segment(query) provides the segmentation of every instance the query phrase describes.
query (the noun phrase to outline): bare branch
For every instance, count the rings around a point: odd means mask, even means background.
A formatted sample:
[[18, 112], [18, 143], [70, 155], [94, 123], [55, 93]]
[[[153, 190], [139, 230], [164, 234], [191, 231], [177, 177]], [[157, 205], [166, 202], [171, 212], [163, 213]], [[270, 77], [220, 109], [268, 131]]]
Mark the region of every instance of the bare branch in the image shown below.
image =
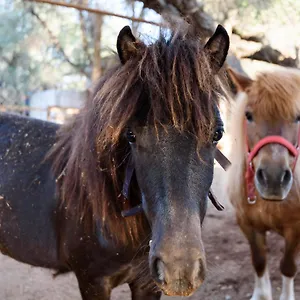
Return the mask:
[[107, 11], [96, 9], [91, 8], [84, 6], [76, 4], [67, 3], [58, 1], [46, 0], [25, 0], [23, 1], [31, 2], [44, 3], [59, 6], [67, 7], [77, 9], [77, 10], [86, 11], [97, 14], [111, 16], [125, 19], [130, 20], [137, 22], [141, 22], [146, 23], [157, 26], [162, 26], [159, 23], [142, 19], [123, 15], [109, 12]]
[[232, 33], [237, 35], [242, 39], [246, 41], [256, 42], [259, 43], [265, 44], [265, 38], [264, 34], [252, 35], [245, 35], [241, 33], [238, 29], [234, 27], [232, 30]]
[[297, 68], [297, 58], [295, 59], [291, 57], [286, 57], [279, 51], [275, 49], [268, 45], [269, 46], [263, 46], [260, 50], [249, 56], [242, 57], [245, 58], [250, 58], [248, 59], [263, 61], [286, 67], [292, 67]]
[[5, 62], [10, 66], [14, 63], [11, 62], [14, 60], [11, 60], [6, 57], [1, 55], [0, 58], [1, 60]]
[[53, 44], [56, 48], [63, 56], [65, 60], [66, 61], [73, 67], [78, 71], [88, 77], [90, 76], [85, 72], [83, 67], [72, 62], [68, 56], [65, 52], [58, 39], [52, 32], [47, 25], [45, 21], [41, 19], [39, 15], [35, 12], [33, 8], [31, 6], [30, 11], [32, 15], [34, 15], [48, 33], [49, 36]]
[[1, 102], [0, 100], [0, 105], [4, 104], [2, 103], [7, 103], [8, 101], [7, 97], [6, 99], [2, 94], [0, 94]]

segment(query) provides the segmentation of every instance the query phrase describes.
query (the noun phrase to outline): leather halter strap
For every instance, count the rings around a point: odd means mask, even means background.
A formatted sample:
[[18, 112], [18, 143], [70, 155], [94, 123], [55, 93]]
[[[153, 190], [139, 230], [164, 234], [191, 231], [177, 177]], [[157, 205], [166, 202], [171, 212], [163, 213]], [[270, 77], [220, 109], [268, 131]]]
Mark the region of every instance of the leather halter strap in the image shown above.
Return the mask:
[[121, 195], [122, 205], [122, 209], [121, 214], [123, 217], [127, 217], [135, 215], [142, 212], [142, 206], [140, 203], [139, 205], [132, 208], [130, 208], [129, 194], [130, 186], [134, 172], [134, 164], [132, 160], [133, 159], [129, 159], [125, 172], [125, 177], [124, 181]]
[[247, 199], [250, 205], [256, 203], [256, 195], [254, 181], [255, 171], [253, 165], [253, 160], [261, 149], [265, 146], [269, 144], [277, 144], [281, 145], [287, 149], [294, 158], [293, 171], [296, 164], [299, 154], [300, 136], [300, 132], [298, 127], [298, 137], [296, 146], [295, 146], [287, 140], [281, 136], [274, 135], [268, 136], [262, 139], [254, 146], [251, 151], [250, 148], [247, 136], [246, 124], [247, 124], [245, 120], [245, 131], [246, 143], [248, 154], [247, 160], [246, 175], [245, 175], [247, 191]]
[[231, 164], [231, 163], [223, 153], [217, 148], [216, 150], [215, 157], [216, 160], [225, 171], [228, 169]]
[[[133, 160], [129, 159], [125, 172], [125, 177], [124, 181], [121, 195], [122, 207], [121, 216], [126, 217], [133, 216], [142, 212], [143, 211], [142, 204], [140, 204], [134, 207], [130, 208], [129, 193], [131, 181], [134, 173], [134, 165]], [[228, 170], [227, 169], [231, 164], [230, 162], [219, 149], [216, 149], [215, 158], [224, 170]], [[224, 206], [220, 203], [212, 192], [213, 191], [209, 190], [208, 197], [217, 210], [221, 211], [224, 210]]]
[[131, 180], [134, 172], [134, 165], [132, 159], [129, 159], [126, 170], [125, 171], [125, 177], [122, 191], [122, 195], [127, 199], [129, 198], [129, 192]]

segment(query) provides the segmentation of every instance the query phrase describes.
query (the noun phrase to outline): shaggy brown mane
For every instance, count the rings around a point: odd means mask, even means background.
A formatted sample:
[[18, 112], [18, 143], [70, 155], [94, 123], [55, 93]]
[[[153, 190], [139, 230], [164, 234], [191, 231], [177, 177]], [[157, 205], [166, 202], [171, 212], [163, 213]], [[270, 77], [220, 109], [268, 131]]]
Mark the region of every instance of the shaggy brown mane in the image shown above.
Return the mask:
[[[124, 166], [130, 155], [127, 143], [123, 136], [125, 130], [132, 120], [139, 120], [144, 125], [150, 124], [156, 128], [167, 125], [172, 126], [181, 132], [188, 131], [198, 137], [199, 145], [210, 140], [215, 124], [215, 108], [217, 104], [219, 94], [223, 93], [220, 83], [220, 77], [216, 76], [210, 67], [207, 55], [199, 38], [187, 37], [187, 29], [172, 31], [171, 37], [165, 38], [162, 34], [157, 41], [147, 46], [140, 42], [137, 57], [131, 59], [124, 65], [117, 66], [101, 79], [96, 86], [94, 94], [85, 104], [82, 110], [69, 124], [62, 126], [58, 135], [58, 139], [49, 156], [53, 160], [54, 173], [59, 184], [62, 203], [81, 218], [92, 215], [94, 219], [102, 223], [104, 230], [103, 234], [108, 238], [125, 244], [137, 242], [143, 232], [142, 228], [148, 228], [142, 215], [123, 219], [120, 214], [119, 198], [124, 176]], [[139, 196], [136, 192], [136, 198], [129, 200], [139, 202]], [[111, 237], [112, 231], [116, 236]]]

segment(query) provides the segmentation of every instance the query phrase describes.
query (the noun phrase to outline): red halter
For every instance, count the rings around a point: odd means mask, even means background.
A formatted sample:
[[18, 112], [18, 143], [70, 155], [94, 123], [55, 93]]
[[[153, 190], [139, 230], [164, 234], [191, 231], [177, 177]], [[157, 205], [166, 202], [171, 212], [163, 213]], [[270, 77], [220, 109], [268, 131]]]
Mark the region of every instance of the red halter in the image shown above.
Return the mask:
[[[246, 143], [248, 155], [247, 160], [247, 166], [245, 180], [246, 178], [246, 183], [248, 200], [249, 204], [253, 204], [256, 202], [256, 198], [254, 180], [255, 171], [252, 162], [255, 157], [258, 153], [265, 145], [272, 144], [278, 144], [284, 146], [293, 155], [295, 159], [293, 167], [293, 171], [296, 164], [299, 154], [300, 136], [300, 132], [298, 129], [298, 138], [296, 146], [292, 144], [284, 138], [276, 135], [268, 136], [262, 139], [255, 145], [251, 151], [249, 145], [247, 137], [247, 131], [245, 130]], [[246, 121], [245, 122], [245, 129], [246, 127]]]

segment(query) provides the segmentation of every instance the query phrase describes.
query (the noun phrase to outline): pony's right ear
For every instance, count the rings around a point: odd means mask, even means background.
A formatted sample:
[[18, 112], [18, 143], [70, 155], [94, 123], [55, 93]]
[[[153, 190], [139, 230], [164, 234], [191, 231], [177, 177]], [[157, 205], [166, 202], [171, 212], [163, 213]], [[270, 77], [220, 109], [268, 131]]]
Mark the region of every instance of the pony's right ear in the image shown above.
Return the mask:
[[204, 49], [208, 55], [210, 60], [213, 71], [217, 73], [219, 70], [223, 65], [226, 59], [228, 53], [230, 42], [228, 34], [224, 27], [220, 25], [219, 24], [215, 32], [212, 37], [208, 40], [204, 47]]
[[232, 68], [228, 67], [227, 70], [229, 76], [232, 82], [236, 88], [238, 92], [241, 92], [246, 90], [253, 82], [254, 81], [250, 78], [235, 71]]
[[120, 60], [122, 64], [125, 64], [130, 58], [134, 57], [137, 53], [137, 43], [136, 39], [133, 35], [131, 30], [129, 26], [125, 26], [120, 32], [117, 39], [117, 49]]

